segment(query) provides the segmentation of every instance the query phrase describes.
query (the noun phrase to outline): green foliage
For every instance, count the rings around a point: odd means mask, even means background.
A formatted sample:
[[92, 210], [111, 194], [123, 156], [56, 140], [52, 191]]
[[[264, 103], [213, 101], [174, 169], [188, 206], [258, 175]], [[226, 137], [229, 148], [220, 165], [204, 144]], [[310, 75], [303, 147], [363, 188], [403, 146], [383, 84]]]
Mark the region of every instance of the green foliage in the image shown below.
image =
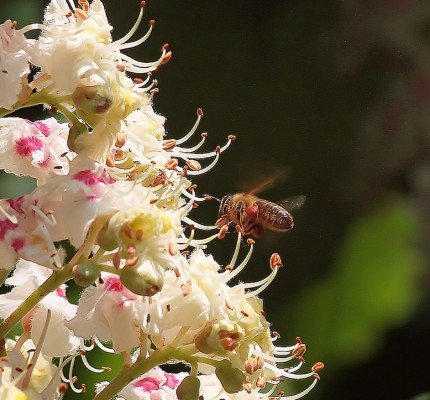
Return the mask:
[[418, 221], [407, 201], [394, 200], [378, 208], [353, 223], [340, 249], [331, 274], [325, 279], [307, 288], [302, 295], [290, 322], [294, 329], [299, 332], [312, 349], [312, 354], [316, 354], [327, 365], [327, 373], [344, 364], [351, 364], [367, 359], [378, 347], [385, 332], [392, 327], [403, 323], [410, 315], [418, 301], [417, 283], [421, 266], [419, 254], [416, 248], [416, 241], [418, 234]]

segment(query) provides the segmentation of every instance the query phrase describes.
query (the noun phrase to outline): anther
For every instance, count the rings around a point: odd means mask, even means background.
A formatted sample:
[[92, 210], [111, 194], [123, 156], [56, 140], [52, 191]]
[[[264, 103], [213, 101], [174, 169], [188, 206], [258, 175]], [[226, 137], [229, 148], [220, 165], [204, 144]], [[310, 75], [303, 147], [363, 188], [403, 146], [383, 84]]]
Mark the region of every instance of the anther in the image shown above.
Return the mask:
[[185, 164], [182, 168], [181, 176], [182, 175], [184, 177], [186, 177], [188, 172], [189, 167], [186, 165]]
[[215, 150], [216, 155], [217, 154], [220, 154], [221, 150], [220, 146], [217, 146]]
[[234, 135], [228, 135], [228, 140], [235, 141], [236, 140], [236, 136]]
[[298, 336], [297, 338], [296, 336], [296, 341], [298, 344], [302, 344], [303, 343], [302, 338]]
[[141, 84], [145, 81], [142, 79], [137, 77], [133, 79], [134, 83], [137, 84]]
[[65, 382], [61, 382], [58, 386], [58, 390], [59, 392], [64, 394], [68, 390], [68, 386]]
[[242, 310], [241, 309], [241, 314], [245, 317], [249, 317], [249, 314]]
[[114, 158], [112, 154], [108, 154], [106, 160], [106, 165], [109, 167], [113, 167], [115, 166], [115, 162]]
[[213, 200], [213, 197], [209, 195], [204, 195], [204, 199], [207, 201], [209, 201]]
[[233, 268], [232, 265], [229, 264], [224, 267], [224, 268], [226, 271], [230, 271], [234, 269]]
[[172, 256], [175, 256], [177, 253], [176, 248], [175, 250], [174, 246], [172, 242], [169, 242], [168, 247], [169, 254]]
[[126, 261], [125, 266], [128, 267], [132, 267], [136, 265], [137, 265], [138, 261], [138, 257], [136, 256], [126, 259]]
[[266, 318], [267, 318], [267, 313], [263, 310], [260, 311], [260, 312], [263, 317]]
[[177, 168], [178, 164], [178, 160], [174, 158], [171, 158], [165, 165], [165, 167], [170, 170], [175, 170]]
[[194, 160], [189, 160], [187, 163], [187, 164], [191, 170], [196, 171], [201, 170], [201, 165], [198, 161]]
[[198, 108], [197, 111], [197, 115], [201, 117], [204, 115], [203, 110], [200, 108]]
[[176, 266], [173, 270], [175, 274], [175, 275], [178, 279], [181, 275], [179, 270]]
[[273, 253], [270, 258], [270, 266], [272, 270], [274, 269], [282, 266], [282, 262], [281, 258], [278, 253]]
[[201, 135], [202, 138], [206, 138], [208, 135], [208, 133], [206, 132], [202, 132]]
[[143, 9], [146, 7], [146, 1], [141, 1], [140, 4], [140, 8]]
[[67, 151], [63, 153], [59, 156], [61, 157], [65, 157], [68, 153], [68, 151]]
[[102, 366], [101, 369], [103, 369], [104, 372], [111, 372], [112, 368], [111, 370], [111, 367]]
[[313, 365], [312, 370], [313, 372], [317, 372], [325, 368], [324, 364], [322, 362], [318, 362]]
[[161, 50], [163, 51], [167, 51], [169, 47], [169, 45], [170, 44], [166, 43], [162, 46]]
[[123, 147], [126, 141], [126, 138], [124, 134], [120, 133], [118, 133], [116, 139], [115, 146], [119, 148]]
[[260, 388], [264, 388], [266, 384], [265, 378], [261, 377], [257, 379], [256, 386]]
[[250, 245], [254, 245], [255, 244], [255, 240], [251, 239], [253, 238], [248, 238], [247, 240], [247, 244]]
[[167, 139], [169, 140], [164, 140], [162, 145], [162, 149], [166, 151], [170, 151], [174, 149], [176, 147], [176, 143], [177, 143], [175, 139]]
[[167, 52], [165, 56], [163, 58], [160, 64], [161, 65], [163, 65], [169, 62], [173, 55], [174, 54], [170, 51], [168, 52]]
[[124, 72], [125, 70], [125, 66], [122, 64], [118, 64], [116, 67], [119, 72]]
[[291, 355], [297, 358], [301, 359], [306, 351], [306, 345], [302, 343], [303, 344], [299, 344], [296, 348], [291, 351]]
[[149, 23], [149, 25], [153, 27], [155, 24], [155, 20], [150, 20]]
[[193, 201], [192, 207], [195, 209], [199, 207], [198, 203], [194, 202]]

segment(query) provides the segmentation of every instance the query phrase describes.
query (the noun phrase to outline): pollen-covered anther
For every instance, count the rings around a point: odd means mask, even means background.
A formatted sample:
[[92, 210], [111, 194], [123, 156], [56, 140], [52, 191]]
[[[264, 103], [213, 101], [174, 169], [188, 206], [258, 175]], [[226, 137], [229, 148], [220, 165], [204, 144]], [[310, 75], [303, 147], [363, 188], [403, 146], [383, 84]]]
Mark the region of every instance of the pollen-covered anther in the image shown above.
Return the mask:
[[239, 234], [244, 235], [244, 230], [240, 225], [236, 225], [235, 229], [237, 233], [241, 233]]
[[113, 167], [115, 166], [115, 162], [114, 158], [112, 154], [108, 154], [106, 158], [106, 165], [109, 167]]
[[248, 238], [247, 240], [247, 244], [250, 245], [254, 245], [255, 244], [255, 240], [251, 239], [253, 238]]
[[256, 382], [256, 386], [260, 388], [264, 388], [266, 384], [266, 382], [265, 378], [261, 377], [259, 378], [258, 378]]
[[227, 233], [229, 229], [228, 225], [223, 225], [220, 229], [218, 235], [218, 239], [223, 239]]
[[195, 209], [199, 207], [198, 203], [197, 202], [193, 202], [192, 207]]
[[291, 351], [291, 355], [299, 359], [303, 359], [303, 356], [306, 351], [306, 345], [302, 343], [303, 344], [300, 344], [295, 348]]
[[281, 258], [278, 253], [273, 253], [270, 258], [270, 266], [272, 269], [272, 270], [276, 268], [283, 266]]
[[221, 147], [219, 146], [217, 146], [215, 150], [216, 155], [217, 154], [220, 154], [221, 152]]
[[235, 141], [237, 138], [235, 135], [228, 135], [228, 140]]
[[312, 367], [312, 371], [315, 372], [321, 371], [325, 367], [324, 363], [320, 362], [315, 363]]
[[209, 201], [213, 200], [213, 197], [209, 195], [204, 195], [204, 199], [207, 201]]
[[111, 367], [103, 366], [100, 368], [103, 369], [104, 372], [111, 372], [112, 368]]
[[[133, 237], [132, 232], [132, 230], [129, 224], [128, 223], [124, 223], [121, 228], [121, 232], [130, 239], [134, 238]], [[128, 248], [127, 251], [128, 253]]]
[[173, 270], [175, 274], [176, 278], [179, 278], [181, 275], [179, 270], [176, 266]]
[[176, 147], [177, 141], [174, 139], [167, 139], [169, 140], [164, 140], [162, 145], [162, 149], [166, 151], [171, 151]]
[[301, 337], [297, 336], [296, 338], [296, 342], [299, 344], [302, 344], [303, 342]]
[[168, 247], [169, 254], [172, 256], [175, 256], [177, 253], [176, 249], [174, 248], [174, 244], [171, 242], [169, 242]]
[[194, 160], [189, 160], [187, 163], [187, 164], [191, 170], [196, 171], [201, 170], [201, 165], [198, 161]]
[[168, 63], [171, 59], [173, 55], [174, 54], [170, 51], [168, 51], [163, 58], [160, 64], [160, 65], [164, 65]]
[[118, 64], [116, 67], [119, 72], [125, 72], [126, 68], [124, 64]]
[[264, 364], [264, 360], [260, 357], [254, 356], [253, 354], [245, 363], [245, 370], [248, 374], [253, 375], [255, 371], [256, 371], [263, 368]]
[[188, 172], [189, 167], [186, 165], [184, 165], [182, 169], [181, 175], [184, 177], [186, 177]]
[[126, 136], [122, 133], [118, 133], [116, 138], [115, 145], [116, 147], [121, 148], [123, 147], [126, 141]]
[[169, 170], [175, 170], [178, 166], [178, 160], [174, 158], [171, 158], [165, 165], [165, 167]]
[[65, 382], [61, 382], [58, 386], [58, 389], [59, 393], [63, 394], [67, 392], [68, 388], [68, 386]]
[[146, 1], [141, 1], [140, 4], [140, 8], [143, 9], [146, 7]]
[[186, 283], [181, 285], [181, 287], [183, 294], [184, 297], [190, 295], [192, 291], [192, 281], [188, 279]]
[[149, 24], [152, 28], [155, 24], [155, 20], [150, 20], [149, 23]]
[[83, 20], [87, 20], [88, 18], [88, 14], [84, 10], [77, 8], [75, 10], [75, 17], [78, 19]]
[[202, 132], [201, 135], [202, 138], [207, 138], [208, 134], [207, 132]]
[[227, 271], [229, 271], [233, 270], [233, 266], [229, 264], [228, 264], [223, 268]]
[[252, 393], [253, 388], [251, 384], [252, 383], [247, 382], [243, 384], [243, 388], [248, 394]]

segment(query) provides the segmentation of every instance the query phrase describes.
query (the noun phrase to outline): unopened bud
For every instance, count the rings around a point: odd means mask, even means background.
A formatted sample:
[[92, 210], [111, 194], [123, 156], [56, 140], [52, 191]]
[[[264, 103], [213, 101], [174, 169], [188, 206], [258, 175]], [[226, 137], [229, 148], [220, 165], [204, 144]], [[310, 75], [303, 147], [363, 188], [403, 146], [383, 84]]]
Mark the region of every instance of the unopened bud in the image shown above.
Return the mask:
[[84, 262], [86, 263], [81, 263], [74, 266], [72, 270], [74, 281], [78, 286], [84, 287], [88, 287], [94, 283], [101, 275], [99, 266], [92, 262]]
[[150, 263], [146, 263], [136, 267], [135, 266], [125, 267], [121, 270], [120, 277], [122, 284], [132, 292], [138, 295], [151, 297], [160, 291], [164, 283], [164, 277], [156, 273]]
[[195, 376], [186, 376], [177, 388], [176, 393], [178, 400], [199, 400], [200, 384], [200, 380]]
[[215, 370], [215, 373], [221, 383], [223, 387], [226, 392], [231, 394], [239, 392], [243, 387], [245, 380], [245, 376], [243, 372], [239, 368], [233, 367], [231, 363], [227, 360], [221, 360]]
[[113, 101], [113, 96], [109, 89], [103, 85], [98, 86], [78, 86], [74, 91], [72, 97], [74, 103], [77, 108], [91, 114], [102, 114], [106, 112], [111, 106]]
[[213, 323], [207, 323], [202, 330], [201, 330], [196, 334], [194, 339], [195, 345], [199, 351], [205, 354], [210, 354], [215, 352], [216, 350], [210, 345], [208, 341], [210, 335], [212, 331]]

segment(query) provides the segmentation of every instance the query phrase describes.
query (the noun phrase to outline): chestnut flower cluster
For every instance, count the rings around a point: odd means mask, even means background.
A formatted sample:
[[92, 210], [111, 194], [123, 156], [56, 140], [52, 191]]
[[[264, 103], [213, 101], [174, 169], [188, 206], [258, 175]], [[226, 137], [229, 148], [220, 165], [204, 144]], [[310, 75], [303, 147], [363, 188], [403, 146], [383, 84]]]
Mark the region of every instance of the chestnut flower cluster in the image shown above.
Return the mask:
[[[169, 61], [171, 53], [165, 44], [158, 58], [151, 62], [136, 60], [126, 54], [126, 50], [144, 43], [153, 29], [153, 20], [144, 36], [136, 37], [142, 23], [145, 2], [141, 3], [137, 20], [125, 36], [115, 41], [101, 1], [52, 0], [46, 9], [43, 23], [20, 27], [16, 22], [6, 21], [0, 27], [0, 167], [10, 173], [34, 178], [38, 185], [32, 192], [18, 198], [0, 200], [0, 278], [10, 289], [0, 297], [0, 400], [50, 400], [67, 398], [67, 391], [92, 391], [96, 400], [117, 399], [198, 400], [221, 399], [242, 400], [278, 398], [296, 399], [308, 393], [318, 381], [322, 363], [316, 363], [305, 373], [297, 373], [303, 364], [306, 347], [299, 338], [292, 346], [277, 346], [278, 333], [272, 332], [259, 295], [277, 275], [282, 260], [276, 253], [270, 258], [268, 277], [257, 282], [232, 284], [250, 261], [255, 243], [250, 238], [246, 242], [246, 254], [242, 254], [243, 232], [238, 226], [236, 246], [229, 264], [223, 268], [206, 252], [207, 244], [225, 236], [227, 230], [194, 222], [188, 215], [195, 206], [211, 198], [197, 195], [190, 177], [208, 172], [236, 137], [230, 135], [226, 143], [209, 152], [199, 152], [205, 141], [205, 132], [196, 146], [185, 144], [196, 133], [203, 112], [198, 108], [196, 122], [188, 134], [179, 140], [165, 138], [164, 118], [155, 112], [152, 105], [156, 82], [150, 74]], [[95, 347], [124, 356], [124, 367], [111, 382], [100, 381], [95, 388], [89, 388], [74, 373], [75, 360], [79, 358], [91, 373], [102, 374], [109, 368], [91, 365], [86, 355]], [[17, 110], [41, 104], [54, 116], [36, 121], [6, 116]], [[311, 382], [300, 393], [282, 397], [278, 386], [282, 381], [307, 379]], [[78, 304], [72, 304], [67, 295], [67, 282], [72, 281], [82, 289]], [[167, 373], [161, 368], [168, 363], [183, 366], [183, 373]], [[38, 39], [27, 39], [26, 34], [34, 30], [41, 31]], [[18, 336], [7, 336], [18, 323], [22, 333]], [[139, 74], [145, 78], [130, 78], [130, 74]]]

